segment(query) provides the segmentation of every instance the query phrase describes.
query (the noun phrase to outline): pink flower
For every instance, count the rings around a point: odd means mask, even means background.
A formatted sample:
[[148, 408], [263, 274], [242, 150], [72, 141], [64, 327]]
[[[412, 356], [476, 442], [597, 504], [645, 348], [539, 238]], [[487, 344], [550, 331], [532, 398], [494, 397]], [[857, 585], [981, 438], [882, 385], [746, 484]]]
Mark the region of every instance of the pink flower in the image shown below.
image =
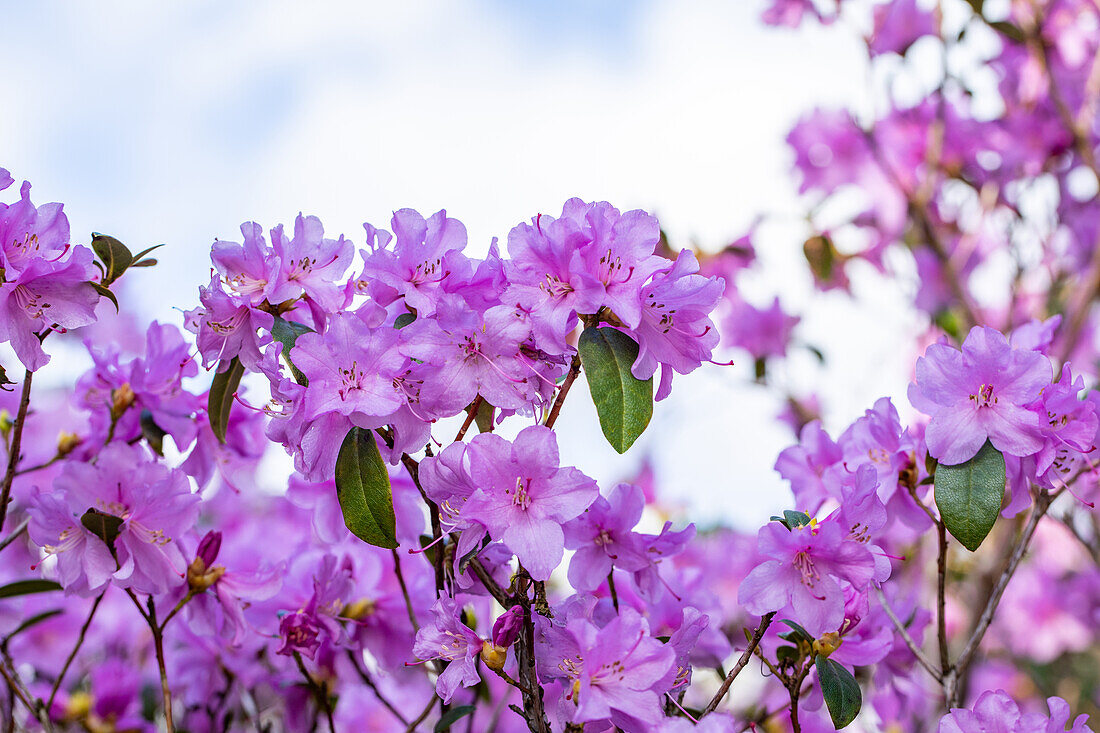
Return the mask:
[[1051, 383], [1052, 366], [1042, 353], [1012, 348], [1003, 334], [991, 328], [978, 326], [971, 330], [960, 350], [939, 343], [931, 345], [916, 364], [916, 381], [909, 387], [909, 398], [913, 406], [932, 417], [926, 432], [926, 441], [929, 453], [940, 462], [949, 465], [959, 464], [973, 457], [987, 440], [1004, 453], [1021, 457], [1037, 452], [1043, 447], [1038, 414], [1026, 407], [1038, 399], [1044, 387]]

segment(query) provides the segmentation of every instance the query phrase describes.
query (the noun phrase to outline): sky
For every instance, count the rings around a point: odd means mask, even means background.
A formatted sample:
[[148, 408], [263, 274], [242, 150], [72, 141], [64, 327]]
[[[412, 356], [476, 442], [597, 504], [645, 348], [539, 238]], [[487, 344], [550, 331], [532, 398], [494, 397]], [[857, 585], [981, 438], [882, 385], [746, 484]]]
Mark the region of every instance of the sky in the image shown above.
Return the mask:
[[[475, 255], [516, 224], [541, 212], [554, 213], [572, 196], [655, 212], [675, 243], [715, 250], [744, 233], [757, 216], [769, 217], [755, 243], [763, 266], [740, 284], [751, 300], [764, 306], [777, 292], [788, 309], [806, 311], [797, 337], [824, 349], [828, 360], [822, 371], [798, 355], [781, 379], [799, 390], [819, 389], [828, 404], [827, 426], [841, 428], [881, 395], [904, 396], [913, 321], [900, 292], [871, 277], [855, 278], [863, 308], [841, 294], [814, 298], [799, 257], [805, 233], [784, 135], [799, 115], [816, 106], [867, 107], [867, 73], [862, 48], [849, 28], [771, 29], [760, 24], [758, 0], [602, 0], [422, 2], [109, 2], [89, 3], [3, 3], [8, 66], [0, 81], [0, 165], [33, 182], [35, 202], [63, 201], [78, 244], [95, 231], [110, 233], [136, 249], [163, 242], [158, 267], [143, 271], [122, 302], [145, 316], [179, 324], [209, 276], [208, 248], [215, 238], [238, 239], [241, 222], [290, 223], [299, 211], [320, 216], [331, 236], [342, 232], [361, 245], [365, 220], [384, 228], [394, 210], [409, 206], [427, 214], [442, 208], [465, 223]], [[779, 406], [774, 396], [751, 384], [751, 363], [731, 367], [708, 366], [676, 381], [672, 398], [658, 405], [650, 428], [635, 448], [620, 458], [602, 440], [590, 401], [573, 397], [559, 422], [563, 456], [606, 484], [628, 476], [645, 453], [652, 454], [663, 493], [699, 518], [753, 527], [790, 500], [771, 464], [792, 436], [772, 419]]]

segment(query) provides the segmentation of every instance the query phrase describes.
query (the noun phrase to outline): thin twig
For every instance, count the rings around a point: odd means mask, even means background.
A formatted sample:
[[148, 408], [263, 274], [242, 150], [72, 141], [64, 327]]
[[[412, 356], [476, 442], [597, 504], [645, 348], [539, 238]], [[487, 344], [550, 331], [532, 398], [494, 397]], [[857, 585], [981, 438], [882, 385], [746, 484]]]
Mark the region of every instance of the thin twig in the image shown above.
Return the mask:
[[579, 352], [574, 355], [570, 365], [569, 370], [559, 390], [555, 400], [544, 424], [547, 428], [552, 428], [556, 422], [566, 397], [576, 379], [579, 375], [581, 370], [581, 361]]
[[333, 712], [329, 700], [326, 684], [316, 682], [305, 666], [300, 654], [295, 651], [293, 657], [308, 686], [321, 706], [325, 713], [330, 730], [330, 733], [336, 733], [333, 718]]
[[937, 575], [937, 632], [940, 662], [941, 678], [949, 675], [953, 672], [950, 661], [946, 629], [945, 609], [946, 605], [947, 545], [945, 525], [942, 520], [937, 522], [938, 546]]
[[89, 613], [79, 632], [79, 634], [75, 644], [59, 673], [51, 689], [46, 705], [47, 709], [51, 709], [56, 695], [70, 666], [81, 648], [96, 612], [104, 596], [105, 590], [97, 596], [92, 605]]
[[882, 607], [907, 645], [918, 661], [937, 681], [942, 681], [942, 674], [927, 658], [911, 636], [906, 628], [899, 619], [889, 604], [881, 588], [874, 585], [873, 589]]
[[6, 537], [2, 540], [0, 540], [0, 550], [2, 550], [16, 540], [29, 526], [30, 516], [24, 518], [16, 528]]
[[[974, 630], [954, 665], [960, 676], [969, 665], [993, 619], [994, 614], [1006, 588], [1024, 555], [1041, 519], [1046, 513], [1053, 498], [1045, 490], [1038, 493], [1028, 522], [1016, 543], [1007, 565], [998, 579], [992, 593], [983, 610]], [[950, 701], [957, 706], [959, 702], [957, 698]]]
[[408, 617], [413, 627], [414, 631], [419, 631], [420, 627], [415, 614], [410, 596], [402, 570], [400, 557], [396, 549], [391, 549], [391, 551], [395, 566], [395, 571], [404, 600], [406, 606]]
[[762, 617], [761, 621], [749, 642], [748, 646], [734, 666], [726, 676], [721, 686], [704, 709], [700, 718], [714, 711], [725, 696], [733, 682], [750, 660], [758, 646], [776, 613], [772, 612]]
[[398, 720], [403, 725], [408, 725], [408, 721], [396, 708], [390, 701], [383, 696], [375, 683], [370, 677], [366, 669], [362, 667], [353, 650], [349, 649], [345, 652], [347, 656], [361, 680], [372, 690], [376, 697]]
[[23, 431], [29, 406], [33, 372], [26, 370], [21, 395], [16, 417], [13, 425], [11, 442], [9, 449], [7, 468], [0, 489], [0, 531], [3, 528], [10, 500], [11, 487], [13, 482], [20, 458], [21, 443]]
[[439, 698], [432, 696], [427, 705], [417, 718], [410, 723], [406, 729], [406, 733], [414, 733], [416, 729], [427, 717]]

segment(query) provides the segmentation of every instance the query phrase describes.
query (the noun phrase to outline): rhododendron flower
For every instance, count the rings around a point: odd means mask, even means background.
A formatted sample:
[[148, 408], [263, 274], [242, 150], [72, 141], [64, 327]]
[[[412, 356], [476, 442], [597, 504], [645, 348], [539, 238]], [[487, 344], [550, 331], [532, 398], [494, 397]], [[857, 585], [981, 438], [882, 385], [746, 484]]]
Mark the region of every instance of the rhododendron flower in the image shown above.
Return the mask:
[[219, 282], [215, 276], [208, 287], [199, 287], [201, 307], [185, 313], [185, 327], [197, 336], [197, 346], [202, 356], [204, 368], [217, 364], [221, 370], [227, 369], [231, 359], [236, 356], [246, 368], [255, 369], [261, 358], [261, 349], [271, 341], [270, 333], [275, 318], [268, 312], [252, 307], [247, 300], [229, 295], [222, 290]]
[[[985, 733], [995, 731], [999, 733], [1065, 733], [1071, 716], [1070, 707], [1066, 701], [1057, 697], [1051, 697], [1046, 700], [1051, 714], [1048, 718], [1040, 713], [1023, 713], [1016, 702], [1003, 690], [984, 692], [978, 699], [972, 710], [954, 709], [941, 720], [938, 729], [939, 733]], [[1093, 733], [1087, 723], [1088, 715], [1079, 715], [1068, 730], [1072, 733]]]
[[436, 690], [445, 703], [449, 702], [457, 688], [474, 686], [481, 680], [476, 664], [485, 643], [478, 634], [461, 621], [460, 612], [453, 598], [443, 597], [432, 607], [433, 621], [417, 632], [413, 653], [422, 660], [443, 659], [450, 663], [437, 679]]
[[[103, 589], [110, 581], [138, 592], [152, 594], [163, 592], [178, 583], [187, 565], [176, 539], [192, 526], [197, 516], [199, 497], [192, 493], [184, 472], [165, 467], [152, 460], [146, 448], [115, 442], [102, 449], [95, 464], [69, 462], [55, 482], [53, 493], [39, 495], [30, 512], [32, 519], [29, 529], [31, 538], [49, 554], [57, 556], [60, 581], [69, 591], [89, 595]], [[119, 519], [118, 534], [111, 547], [84, 527], [80, 519], [90, 509]]]
[[570, 584], [578, 590], [593, 591], [601, 585], [614, 567], [631, 572], [643, 570], [649, 563], [641, 535], [632, 531], [641, 517], [645, 503], [641, 488], [628, 484], [619, 484], [609, 493], [608, 498], [600, 497], [581, 515], [564, 526], [566, 547], [576, 550], [570, 562], [568, 574]]
[[741, 584], [737, 600], [751, 613], [758, 615], [790, 608], [794, 619], [815, 636], [839, 629], [844, 617], [844, 600], [839, 581], [847, 581], [858, 589], [864, 588], [874, 575], [875, 561], [870, 551], [862, 543], [846, 538], [840, 524], [827, 520], [789, 529], [777, 522], [770, 522], [758, 532], [758, 551], [766, 560], [755, 568]]
[[657, 272], [641, 292], [642, 312], [639, 326], [632, 331], [640, 347], [638, 356], [630, 371], [637, 379], [649, 379], [660, 364], [662, 371], [655, 399], [662, 400], [671, 392], [672, 373], [688, 374], [710, 358], [720, 339], [710, 316], [723, 292], [724, 282], [719, 278], [707, 278], [697, 274], [700, 266], [693, 253], [684, 249], [671, 265]]
[[662, 714], [658, 687], [674, 664], [675, 654], [671, 647], [650, 636], [648, 622], [632, 609], [624, 608], [621, 614], [601, 629], [582, 616], [573, 617], [564, 627], [544, 626], [538, 649], [540, 679], [559, 679], [565, 681], [566, 693], [559, 706], [564, 718], [575, 723], [594, 722], [608, 720], [628, 733], [647, 731], [660, 722]]
[[563, 523], [581, 514], [599, 495], [595, 481], [573, 467], [559, 467], [557, 440], [553, 431], [542, 426], [533, 426], [523, 429], [512, 443], [494, 434], [481, 434], [474, 438], [467, 449], [471, 475], [479, 487], [467, 500], [463, 515], [483, 524], [494, 539], [503, 541], [516, 555], [535, 580], [546, 580], [561, 561], [564, 554]]
[[365, 265], [363, 279], [372, 282], [371, 293], [374, 299], [382, 305], [386, 306], [402, 296], [406, 305], [420, 316], [432, 316], [443, 281], [454, 272], [460, 276], [468, 262], [461, 253], [466, 244], [466, 230], [462, 223], [446, 216], [446, 212], [441, 210], [427, 219], [412, 209], [402, 209], [394, 213], [390, 223], [397, 240], [392, 250], [387, 247], [389, 237], [368, 236], [369, 243], [380, 242], [381, 246], [362, 252]]
[[929, 453], [942, 463], [949, 465], [959, 464], [973, 457], [987, 440], [1004, 453], [1022, 457], [1039, 451], [1043, 445], [1038, 414], [1027, 408], [1051, 382], [1052, 370], [1049, 360], [1041, 353], [1012, 348], [1003, 334], [988, 327], [976, 327], [970, 331], [960, 351], [944, 344], [932, 344], [916, 363], [916, 381], [909, 387], [909, 399], [917, 409], [932, 416], [925, 435]]

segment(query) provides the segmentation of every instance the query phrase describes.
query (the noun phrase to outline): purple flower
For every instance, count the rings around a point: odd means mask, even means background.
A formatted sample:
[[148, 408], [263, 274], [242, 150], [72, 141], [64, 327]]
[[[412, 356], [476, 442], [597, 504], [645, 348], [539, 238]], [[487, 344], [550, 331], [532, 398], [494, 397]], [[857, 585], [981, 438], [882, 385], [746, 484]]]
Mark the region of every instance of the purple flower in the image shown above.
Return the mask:
[[323, 238], [324, 230], [318, 217], [299, 214], [295, 221], [293, 239], [287, 239], [281, 224], [270, 232], [274, 252], [280, 263], [279, 284], [269, 295], [274, 304], [305, 295], [325, 312], [330, 312], [342, 306], [344, 299], [343, 288], [335, 282], [344, 275], [354, 256], [354, 245], [342, 236], [336, 240]]
[[234, 297], [224, 292], [215, 276], [208, 287], [199, 287], [201, 307], [185, 313], [186, 329], [197, 335], [197, 346], [203, 358], [203, 365], [207, 368], [214, 364], [228, 368], [228, 361], [237, 356], [246, 368], [254, 370], [261, 357], [261, 348], [271, 342], [270, 332], [274, 322], [273, 316], [268, 312], [251, 307], [248, 300], [239, 296]]
[[893, 52], [903, 54], [915, 41], [924, 36], [938, 36], [939, 32], [932, 12], [920, 8], [917, 0], [892, 0], [874, 7], [874, 31], [868, 43], [869, 50], [875, 55]]
[[600, 586], [614, 567], [630, 572], [640, 571], [649, 565], [642, 535], [632, 531], [642, 515], [645, 501], [641, 488], [628, 484], [619, 484], [610, 492], [608, 498], [600, 497], [580, 516], [564, 525], [566, 547], [576, 550], [570, 562], [568, 577], [570, 584], [579, 591], [594, 591]]
[[774, 299], [772, 305], [766, 309], [757, 308], [735, 295], [726, 299], [732, 304], [722, 321], [722, 338], [725, 345], [745, 349], [753, 358], [760, 359], [773, 356], [784, 357], [794, 328], [801, 320], [796, 316], [790, 316], [782, 309], [778, 297]]
[[[197, 517], [199, 497], [191, 492], [186, 476], [180, 470], [171, 470], [153, 461], [142, 447], [115, 442], [108, 445], [99, 454], [95, 464], [68, 462], [54, 484], [54, 493], [39, 495], [30, 510], [32, 519], [29, 529], [32, 540], [57, 558], [60, 583], [73, 592], [92, 595], [113, 580], [119, 586], [150, 594], [163, 592], [178, 583], [187, 565], [176, 539], [189, 529]], [[81, 517], [89, 508], [120, 519], [119, 534], [110, 548], [81, 524]]]
[[523, 615], [522, 606], [514, 605], [498, 617], [494, 623], [492, 633], [492, 643], [497, 646], [504, 647], [511, 646], [519, 636], [523, 622]]
[[462, 622], [454, 599], [442, 596], [432, 608], [433, 620], [417, 632], [413, 652], [421, 660], [443, 659], [450, 662], [437, 679], [436, 690], [445, 703], [449, 702], [457, 688], [474, 686], [481, 680], [476, 665], [484, 643], [477, 633]]
[[[389, 237], [382, 238], [381, 245], [362, 252], [365, 267], [362, 279], [371, 283], [371, 294], [381, 305], [387, 306], [399, 297], [403, 297], [406, 305], [420, 316], [431, 316], [434, 312], [436, 299], [441, 291], [444, 280], [457, 270], [460, 275], [468, 266], [468, 261], [461, 253], [466, 244], [466, 229], [460, 221], [447, 217], [445, 211], [438, 211], [428, 219], [411, 209], [402, 209], [394, 213], [391, 226], [396, 236], [396, 243], [392, 250], [386, 248]], [[371, 226], [368, 231], [368, 242], [379, 241]]]
[[304, 654], [312, 659], [323, 642], [339, 645], [345, 643], [348, 634], [338, 619], [354, 588], [352, 573], [352, 564], [349, 558], [339, 559], [330, 553], [320, 557], [320, 562], [311, 578], [312, 595], [294, 611], [283, 617], [280, 623], [280, 643], [275, 653], [289, 656], [296, 653]]
[[374, 428], [387, 423], [384, 419], [405, 404], [405, 398], [394, 382], [406, 371], [408, 360], [398, 350], [399, 330], [386, 326], [372, 328], [355, 312], [342, 312], [332, 315], [324, 334], [308, 333], [299, 336], [291, 355], [293, 362], [308, 378], [309, 386], [305, 394], [304, 411], [309, 419], [329, 413], [337, 413], [349, 418], [361, 427]]
[[598, 495], [597, 483], [573, 467], [560, 467], [556, 437], [553, 431], [541, 425], [523, 429], [512, 443], [494, 434], [482, 434], [475, 437], [467, 449], [471, 475], [479, 487], [467, 500], [463, 515], [484, 524], [493, 539], [503, 541], [516, 555], [535, 580], [546, 580], [561, 561], [564, 553], [563, 523], [577, 516], [592, 504]]
[[[280, 257], [275, 254], [264, 238], [261, 226], [253, 221], [240, 225], [244, 243], [216, 240], [212, 246], [211, 259], [225, 283], [247, 305], [257, 306], [269, 300], [279, 283], [279, 275], [282, 263]], [[216, 289], [213, 281], [210, 289]], [[276, 297], [273, 304], [280, 302]]]
[[800, 444], [786, 448], [779, 454], [774, 469], [785, 479], [790, 482], [797, 506], [810, 513], [815, 513], [833, 493], [826, 485], [823, 477], [829, 469], [842, 461], [843, 452], [840, 446], [832, 440], [822, 426], [820, 420], [812, 420], [801, 429]]
[[459, 295], [444, 295], [438, 299], [435, 319], [420, 318], [400, 331], [405, 341], [401, 348], [404, 353], [429, 365], [432, 369], [424, 375], [424, 382], [420, 390], [420, 400], [429, 409], [444, 415], [453, 415], [471, 403], [478, 394], [494, 406], [504, 409], [518, 409], [527, 404], [526, 391], [520, 387], [526, 378], [518, 359], [521, 343], [528, 337], [529, 328], [510, 308], [494, 307], [483, 313], [474, 312]]
[[77, 246], [63, 263], [33, 258], [14, 278], [11, 273], [4, 273], [5, 280], [0, 286], [0, 342], [9, 341], [23, 365], [31, 371], [37, 370], [51, 360], [42, 348], [39, 336], [55, 324], [63, 330], [89, 325], [95, 322], [95, 309], [100, 296], [89, 282], [93, 273], [91, 250]]
[[560, 705], [562, 716], [574, 723], [594, 722], [608, 720], [628, 733], [652, 730], [663, 718], [659, 685], [665, 680], [675, 661], [675, 650], [651, 636], [647, 621], [631, 608], [624, 608], [621, 614], [601, 629], [582, 616], [573, 617], [564, 627], [544, 627], [537, 647], [540, 679], [563, 679], [567, 691]]
[[751, 614], [760, 615], [790, 607], [793, 618], [815, 636], [839, 629], [844, 617], [844, 597], [838, 581], [847, 581], [858, 589], [864, 588], [874, 575], [875, 561], [870, 551], [862, 544], [847, 538], [839, 523], [825, 520], [789, 530], [777, 521], [767, 524], [758, 532], [758, 553], [767, 559], [751, 571], [739, 587], [738, 600]]
[[925, 437], [929, 453], [940, 462], [949, 465], [962, 463], [974, 456], [987, 439], [1002, 453], [1023, 457], [1036, 452], [1043, 447], [1038, 414], [1025, 408], [1039, 397], [1044, 387], [1051, 383], [1052, 371], [1050, 361], [1041, 353], [1012, 348], [1002, 333], [986, 327], [976, 327], [970, 331], [960, 351], [944, 344], [932, 344], [916, 363], [916, 381], [909, 387], [909, 398], [914, 407], [931, 416]]
[[697, 274], [699, 265], [693, 253], [683, 249], [673, 264], [656, 273], [641, 291], [642, 309], [639, 325], [633, 332], [640, 348], [638, 357], [632, 367], [632, 374], [639, 379], [647, 379], [653, 375], [659, 365], [663, 366], [660, 384], [655, 397], [658, 401], [667, 397], [671, 390], [672, 371], [682, 374], [689, 373], [709, 359], [720, 337], [709, 317], [722, 295], [724, 284], [721, 278], [707, 278]]
[[[978, 699], [972, 710], [954, 708], [940, 720], [938, 733], [985, 733], [995, 731], [999, 733], [1064, 733], [1071, 716], [1070, 707], [1066, 701], [1058, 697], [1046, 698], [1051, 714], [1048, 718], [1040, 713], [1023, 713], [1016, 702], [1003, 690], [984, 692]], [[1079, 715], [1068, 729], [1071, 733], [1093, 733], [1087, 724], [1088, 715]]]

